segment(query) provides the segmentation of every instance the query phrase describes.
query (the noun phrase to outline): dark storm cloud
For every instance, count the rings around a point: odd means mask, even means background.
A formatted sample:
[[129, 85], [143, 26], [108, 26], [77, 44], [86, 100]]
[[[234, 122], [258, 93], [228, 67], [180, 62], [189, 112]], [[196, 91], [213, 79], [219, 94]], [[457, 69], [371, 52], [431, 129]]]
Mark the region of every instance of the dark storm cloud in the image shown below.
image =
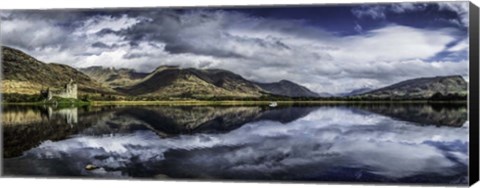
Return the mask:
[[[217, 42], [229, 41], [236, 42], [250, 42], [263, 47], [276, 47], [289, 48], [279, 40], [274, 44], [270, 44], [262, 39], [258, 38], [252, 38], [248, 39], [231, 35], [227, 30], [231, 28], [237, 22], [236, 18], [243, 19], [243, 15], [236, 13], [228, 13], [223, 11], [213, 12], [204, 11], [200, 10], [191, 12], [186, 14], [179, 14], [174, 11], [160, 11], [155, 14], [149, 13], [151, 17], [127, 29], [120, 31], [118, 34], [122, 36], [127, 40], [135, 44], [145, 41], [155, 41], [165, 43], [165, 50], [173, 54], [188, 53], [226, 58], [230, 57], [235, 58], [243, 58], [242, 54], [235, 52], [230, 49], [226, 49]], [[113, 33], [110, 31], [106, 31], [104, 32]]]
[[146, 57], [151, 57], [152, 55], [153, 54], [145, 53], [128, 53], [124, 55], [123, 54], [122, 58], [127, 59], [134, 59]]
[[97, 35], [101, 37], [109, 34], [118, 34], [118, 32], [111, 30], [113, 29], [106, 28], [104, 29], [102, 29], [96, 33]]
[[92, 46], [92, 47], [101, 48], [111, 48], [111, 46], [104, 44], [106, 43], [99, 42], [95, 42], [97, 43], [93, 43]]

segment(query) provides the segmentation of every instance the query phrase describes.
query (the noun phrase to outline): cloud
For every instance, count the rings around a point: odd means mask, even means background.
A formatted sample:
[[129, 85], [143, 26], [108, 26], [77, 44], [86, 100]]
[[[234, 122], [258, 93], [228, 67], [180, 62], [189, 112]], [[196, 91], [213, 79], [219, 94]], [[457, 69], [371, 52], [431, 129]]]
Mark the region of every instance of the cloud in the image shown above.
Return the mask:
[[356, 23], [354, 27], [354, 30], [359, 33], [361, 33], [363, 30], [362, 26], [357, 23]]
[[131, 18], [124, 14], [120, 17], [104, 16], [94, 16], [84, 21], [83, 25], [79, 28], [75, 34], [80, 35], [88, 34], [92, 34], [107, 30], [110, 31], [114, 31], [112, 32], [118, 31], [122, 29], [126, 29], [138, 23], [139, 23], [141, 18], [137, 19], [135, 18]]
[[367, 5], [363, 5], [365, 6], [361, 6], [358, 8], [353, 9], [352, 12], [356, 17], [361, 18], [369, 17], [373, 19], [384, 19], [386, 18], [385, 11], [386, 7], [384, 6], [377, 5], [373, 6]]
[[427, 4], [425, 3], [395, 3], [390, 6], [390, 10], [395, 13], [400, 14], [398, 13], [403, 13], [413, 11], [422, 11], [426, 9], [427, 8]]
[[[382, 87], [402, 80], [419, 77], [456, 74], [468, 75], [468, 63], [465, 58], [435, 58], [446, 50], [453, 56], [465, 56], [458, 48], [466, 46], [452, 47], [451, 44], [466, 38], [454, 28], [418, 28], [390, 23], [377, 28], [366, 29], [358, 24], [353, 26], [359, 32], [354, 35], [341, 35], [303, 20], [295, 19], [253, 16], [239, 11], [233, 11], [202, 9], [184, 11], [147, 9], [145, 10], [111, 10], [100, 13], [85, 11], [74, 11], [69, 13], [58, 11], [10, 11], [3, 14], [1, 31], [3, 44], [18, 48], [45, 62], [56, 62], [78, 67], [96, 66], [121, 67], [131, 68], [144, 72], [149, 72], [161, 65], [178, 65], [182, 67], [209, 68], [219, 68], [232, 71], [252, 80], [260, 82], [271, 82], [287, 79], [301, 84], [317, 92], [341, 93], [367, 85]], [[399, 4], [392, 9], [397, 12], [419, 9], [417, 5]], [[375, 18], [383, 17], [380, 12], [366, 11], [369, 15], [376, 14]], [[361, 6], [361, 10], [369, 8]]]
[[468, 39], [464, 39], [456, 43], [447, 49], [447, 51], [454, 52], [464, 51], [468, 51], [469, 49], [469, 41]]
[[425, 3], [412, 3], [406, 2], [408, 3], [400, 3], [382, 4], [362, 5], [352, 9], [352, 14], [358, 18], [370, 18], [374, 20], [377, 20], [386, 19], [388, 14], [394, 13], [395, 14], [400, 14], [410, 12], [419, 11], [423, 11], [427, 8], [427, 4]]
[[[398, 14], [417, 12], [426, 11], [428, 8], [433, 9], [436, 11], [448, 11], [452, 12], [456, 14], [456, 18], [451, 18], [447, 20], [447, 21], [463, 27], [468, 27], [469, 18], [468, 17], [468, 9], [469, 5], [468, 2], [449, 2], [427, 3], [415, 3], [408, 2], [404, 3], [378, 4], [367, 5], [363, 5], [352, 9], [352, 14], [358, 18], [369, 18], [375, 20], [383, 20], [387, 19], [388, 15], [400, 15]], [[442, 20], [445, 18], [436, 18], [437, 19]]]
[[466, 27], [470, 26], [469, 25], [469, 3], [467, 2], [460, 3], [456, 2], [439, 2], [438, 5], [440, 10], [446, 10], [451, 11], [456, 13], [458, 17], [458, 19], [456, 19], [450, 20]]

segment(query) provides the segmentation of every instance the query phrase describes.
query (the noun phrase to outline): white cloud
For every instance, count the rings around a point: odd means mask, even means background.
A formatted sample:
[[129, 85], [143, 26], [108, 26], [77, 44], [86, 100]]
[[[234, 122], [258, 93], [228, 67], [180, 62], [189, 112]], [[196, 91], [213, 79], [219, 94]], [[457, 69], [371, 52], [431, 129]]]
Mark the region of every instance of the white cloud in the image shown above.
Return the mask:
[[126, 15], [122, 15], [122, 16], [117, 18], [110, 16], [95, 16], [85, 21], [84, 22], [82, 27], [78, 29], [77, 30], [74, 34], [80, 35], [97, 33], [103, 29], [109, 29], [114, 31], [118, 31], [122, 29], [126, 29], [132, 26], [141, 21], [141, 18], [131, 18]]
[[341, 60], [356, 61], [366, 63], [372, 61], [395, 61], [413, 59], [425, 59], [433, 56], [443, 50], [447, 44], [455, 40], [455, 37], [451, 36], [452, 30], [438, 30], [434, 31], [430, 30], [419, 29], [403, 26], [396, 26], [394, 25], [375, 30], [370, 31], [364, 35], [353, 36], [341, 38], [337, 47], [345, 50], [337, 52], [342, 54], [337, 55]]
[[363, 30], [362, 26], [357, 23], [356, 23], [354, 27], [354, 30], [358, 32], [359, 33], [361, 33]]

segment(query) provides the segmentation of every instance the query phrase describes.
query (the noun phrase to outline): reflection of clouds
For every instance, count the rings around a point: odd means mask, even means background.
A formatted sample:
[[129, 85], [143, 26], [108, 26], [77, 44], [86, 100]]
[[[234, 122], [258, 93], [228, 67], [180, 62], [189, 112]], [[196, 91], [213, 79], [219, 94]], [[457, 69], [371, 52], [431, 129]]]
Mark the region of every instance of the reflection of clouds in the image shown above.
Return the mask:
[[[381, 176], [390, 179], [404, 178], [419, 175], [448, 176], [466, 175], [468, 157], [466, 150], [468, 143], [468, 126], [457, 128], [426, 126], [414, 126], [407, 122], [393, 120], [383, 116], [342, 108], [321, 108], [307, 116], [287, 124], [270, 121], [263, 121], [247, 124], [226, 134], [205, 134], [183, 135], [170, 138], [160, 139], [151, 131], [139, 131], [129, 134], [94, 136], [80, 136], [57, 142], [45, 142], [38, 147], [27, 152], [27, 157], [67, 160], [79, 166], [89, 163], [102, 167], [108, 172], [126, 171], [125, 169], [142, 167], [154, 174], [160, 172], [150, 167], [163, 161], [174, 164], [179, 163], [179, 167], [165, 167], [168, 171], [162, 173], [168, 174], [169, 172], [194, 173], [193, 176], [251, 178], [263, 177], [269, 179], [274, 178], [300, 179], [322, 174], [334, 169], [358, 169], [363, 172]], [[185, 155], [166, 155], [172, 151], [177, 151]]]

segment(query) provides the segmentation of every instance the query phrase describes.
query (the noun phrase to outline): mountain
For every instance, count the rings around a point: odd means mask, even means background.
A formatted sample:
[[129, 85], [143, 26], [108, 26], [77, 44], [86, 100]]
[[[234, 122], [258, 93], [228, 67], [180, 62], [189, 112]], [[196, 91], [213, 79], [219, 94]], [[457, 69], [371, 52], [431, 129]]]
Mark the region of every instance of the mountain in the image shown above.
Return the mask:
[[319, 98], [320, 97], [324, 97], [326, 98], [330, 97], [334, 97], [336, 95], [326, 92], [320, 92], [322, 93], [318, 93]]
[[118, 91], [130, 95], [156, 96], [169, 97], [191, 97], [200, 98], [223, 97], [259, 97], [264, 94], [263, 90], [253, 83], [236, 74], [225, 70], [213, 69], [202, 70], [191, 68], [187, 68], [183, 69], [175, 66], [161, 66], [148, 75], [141, 81], [133, 85], [121, 88], [118, 88]]
[[38, 94], [41, 89], [49, 87], [58, 88], [62, 87], [71, 79], [77, 81], [79, 93], [115, 93], [115, 91], [102, 85], [81, 72], [67, 65], [51, 63], [48, 64], [40, 61], [25, 53], [19, 50], [4, 46], [2, 48], [2, 65], [3, 69], [2, 88], [2, 93], [34, 94]]
[[181, 68], [174, 66], [161, 66], [150, 73], [139, 73], [132, 69], [126, 69], [106, 68], [98, 66], [85, 68], [78, 70], [67, 65], [51, 63], [44, 63], [21, 51], [8, 47], [2, 47], [3, 75], [2, 84], [4, 93], [29, 94], [27, 95], [38, 94], [40, 90], [48, 87], [55, 88], [62, 88], [71, 78], [77, 82], [80, 94], [88, 93], [111, 94], [122, 94], [128, 96], [146, 96], [158, 98], [168, 98], [172, 97], [191, 98], [235, 97], [236, 98], [249, 97], [257, 98], [262, 96], [277, 95], [292, 97], [318, 97], [318, 95], [304, 87], [289, 81], [284, 80], [274, 83], [258, 83], [247, 80], [241, 76], [229, 71], [218, 69], [209, 69]]
[[345, 97], [359, 95], [360, 95], [371, 91], [375, 89], [373, 89], [369, 87], [365, 87], [361, 88], [355, 89], [351, 91], [346, 93], [342, 93], [337, 96]]
[[316, 93], [311, 91], [307, 88], [287, 80], [281, 80], [281, 81], [273, 83], [257, 83], [258, 86], [267, 92], [272, 94], [277, 95], [292, 97], [319, 97], [319, 94]]
[[453, 76], [442, 76], [412, 79], [404, 81], [383, 88], [377, 89], [357, 96], [369, 97], [374, 98], [406, 98], [410, 99], [415, 98], [429, 98], [438, 93], [444, 96], [453, 94], [462, 95], [466, 95], [468, 92], [468, 85], [462, 76], [455, 75]]
[[273, 83], [259, 83], [247, 80], [241, 76], [229, 71], [218, 69], [209, 69], [181, 68], [174, 66], [160, 66], [154, 71], [135, 84], [117, 89], [119, 91], [128, 95], [156, 96], [169, 97], [189, 97], [200, 98], [223, 97], [253, 97], [255, 98], [271, 94], [290, 97], [318, 97], [319, 95], [302, 86], [292, 82], [285, 80]]
[[122, 68], [118, 69], [114, 68], [106, 68], [99, 66], [93, 66], [91, 67], [79, 69], [80, 71], [99, 82], [106, 84], [106, 86], [113, 88], [130, 86], [140, 81], [148, 75], [148, 73], [139, 73], [132, 69]]

